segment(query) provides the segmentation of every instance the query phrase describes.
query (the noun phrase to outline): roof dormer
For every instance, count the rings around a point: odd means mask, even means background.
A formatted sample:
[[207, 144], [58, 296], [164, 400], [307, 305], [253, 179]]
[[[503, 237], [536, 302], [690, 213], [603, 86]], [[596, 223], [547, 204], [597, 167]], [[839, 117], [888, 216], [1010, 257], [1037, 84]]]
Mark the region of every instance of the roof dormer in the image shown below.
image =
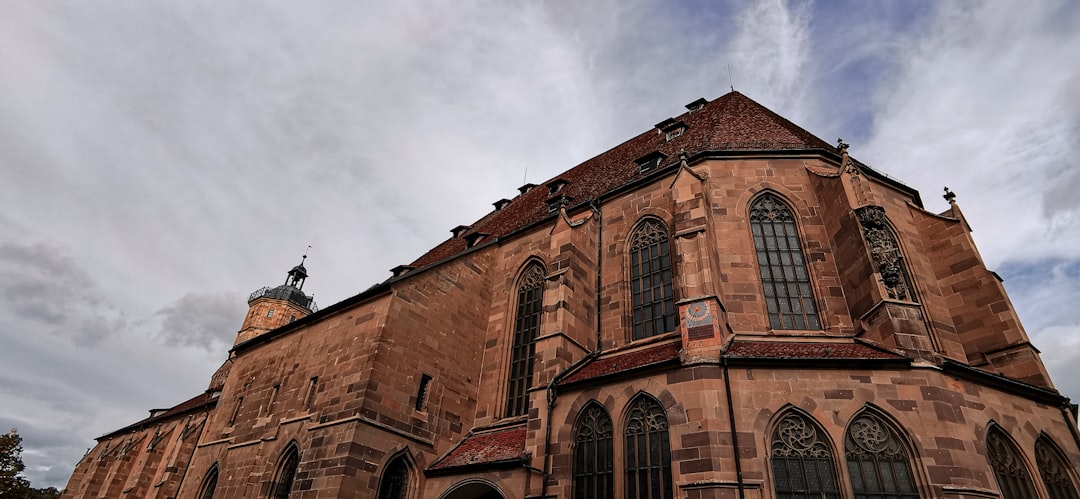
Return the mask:
[[704, 98], [700, 98], [690, 103], [685, 106], [690, 113], [696, 112], [702, 109], [709, 101]]
[[475, 247], [482, 240], [491, 234], [483, 232], [474, 232], [465, 236], [466, 243], [466, 247], [469, 248]]
[[530, 191], [537, 186], [536, 184], [528, 183], [527, 183], [522, 186], [518, 188], [520, 194], [523, 195]]
[[654, 151], [634, 161], [638, 166], [638, 173], [643, 174], [658, 169], [663, 163], [667, 156], [659, 151]]
[[467, 231], [472, 227], [465, 225], [460, 225], [451, 229], [451, 232], [454, 238], [461, 237], [462, 234]]
[[549, 191], [549, 195], [553, 195], [561, 192], [564, 187], [569, 184], [569, 181], [564, 179], [556, 179], [547, 183], [546, 185]]
[[496, 211], [499, 211], [503, 209], [511, 203], [511, 200], [503, 198], [493, 203], [494, 208], [495, 207]]

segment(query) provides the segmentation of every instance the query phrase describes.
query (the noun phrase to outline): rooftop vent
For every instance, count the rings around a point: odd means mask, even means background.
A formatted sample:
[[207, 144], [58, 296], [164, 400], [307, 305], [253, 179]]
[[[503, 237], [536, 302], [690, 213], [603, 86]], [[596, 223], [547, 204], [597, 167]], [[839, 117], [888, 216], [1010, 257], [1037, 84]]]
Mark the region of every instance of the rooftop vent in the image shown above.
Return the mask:
[[564, 179], [556, 179], [546, 184], [549, 190], [549, 194], [555, 194], [561, 191], [561, 190], [570, 182]]
[[709, 101], [704, 98], [700, 98], [690, 103], [685, 106], [688, 110], [688, 111], [692, 113], [701, 110]]
[[518, 188], [520, 194], [524, 194], [530, 191], [537, 186], [536, 184], [528, 183], [527, 183], [522, 186]]
[[490, 234], [482, 232], [474, 232], [465, 236], [466, 244], [467, 248], [475, 247], [478, 243]]
[[393, 277], [400, 277], [406, 274], [415, 268], [415, 266], [409, 265], [399, 265], [389, 270], [392, 272]]
[[471, 226], [464, 225], [460, 225], [451, 229], [453, 237], [456, 238], [461, 237], [462, 234], [471, 228]]
[[641, 174], [658, 169], [661, 165], [663, 161], [668, 156], [658, 151], [654, 151], [634, 161], [639, 167], [639, 174]]
[[493, 203], [494, 206], [497, 211], [501, 210], [510, 204], [512, 202], [508, 199], [503, 198]]

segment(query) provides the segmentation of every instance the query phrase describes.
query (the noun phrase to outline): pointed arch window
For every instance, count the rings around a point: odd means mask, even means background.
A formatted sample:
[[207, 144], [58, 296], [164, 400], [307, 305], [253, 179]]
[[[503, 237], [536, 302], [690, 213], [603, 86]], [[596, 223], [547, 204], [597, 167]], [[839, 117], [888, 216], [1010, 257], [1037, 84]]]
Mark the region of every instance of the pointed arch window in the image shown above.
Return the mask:
[[987, 458], [993, 470], [1003, 499], [1034, 499], [1038, 497], [1034, 489], [1034, 485], [1026, 466], [1015, 447], [1011, 443], [1009, 437], [998, 426], [992, 426], [987, 433]]
[[630, 277], [632, 300], [632, 322], [633, 340], [642, 339], [674, 330], [676, 326], [670, 248], [668, 241], [667, 229], [661, 221], [654, 219], [645, 219], [630, 237]]
[[800, 330], [821, 329], [809, 276], [795, 222], [795, 217], [790, 207], [775, 194], [767, 193], [755, 199], [750, 209], [750, 221], [770, 324], [773, 329], [793, 329]]
[[213, 499], [219, 475], [218, 467], [216, 463], [211, 468], [204, 479], [203, 484], [198, 495], [199, 499]]
[[855, 499], [900, 499], [920, 497], [912, 473], [909, 456], [896, 430], [882, 419], [872, 414], [862, 414], [853, 420], [847, 431], [845, 439], [845, 452], [847, 460], [849, 477], [853, 488]]
[[1069, 468], [1065, 459], [1045, 435], [1039, 438], [1035, 444], [1035, 458], [1041, 478], [1051, 499], [1075, 499], [1079, 496], [1068, 472]]
[[659, 403], [648, 397], [642, 396], [632, 403], [628, 411], [625, 435], [625, 495], [629, 498], [652, 499], [673, 499], [670, 447], [666, 415]]
[[540, 327], [545, 271], [539, 264], [533, 264], [524, 271], [519, 282], [517, 297], [517, 305], [511, 357], [506, 408], [506, 417], [520, 416], [527, 413], [528, 405], [528, 389], [531, 385], [535, 352], [535, 341]]
[[613, 454], [613, 428], [612, 421], [606, 410], [598, 404], [592, 403], [584, 410], [575, 427], [575, 435], [573, 457], [573, 498], [578, 499], [614, 499]]
[[288, 499], [292, 490], [295, 477], [299, 462], [299, 453], [296, 445], [290, 445], [282, 461], [273, 484], [272, 490], [271, 499]]
[[776, 499], [838, 499], [840, 494], [832, 455], [827, 445], [820, 437], [819, 430], [809, 419], [798, 413], [793, 412], [783, 417], [772, 434], [770, 448], [771, 463]]
[[408, 491], [408, 476], [409, 474], [408, 465], [403, 455], [390, 461], [387, 465], [383, 474], [378, 492], [377, 499], [405, 499]]

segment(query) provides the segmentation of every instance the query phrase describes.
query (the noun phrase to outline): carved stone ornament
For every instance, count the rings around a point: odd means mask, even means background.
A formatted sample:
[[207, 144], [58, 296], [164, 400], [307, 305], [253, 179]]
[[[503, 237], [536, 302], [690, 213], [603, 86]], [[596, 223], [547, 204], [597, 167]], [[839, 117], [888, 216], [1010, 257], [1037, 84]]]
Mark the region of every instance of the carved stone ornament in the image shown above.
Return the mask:
[[525, 290], [543, 286], [545, 275], [543, 268], [538, 265], [533, 265], [524, 273], [519, 286], [519, 290]]
[[903, 258], [896, 240], [887, 223], [887, 219], [883, 208], [879, 206], [865, 206], [854, 210], [863, 228], [865, 238], [883, 285], [889, 298], [900, 300], [911, 300], [908, 285], [903, 263]]
[[771, 454], [775, 457], [808, 458], [831, 458], [828, 448], [820, 439], [814, 426], [801, 416], [797, 414], [789, 414], [782, 419], [774, 435], [771, 445]]

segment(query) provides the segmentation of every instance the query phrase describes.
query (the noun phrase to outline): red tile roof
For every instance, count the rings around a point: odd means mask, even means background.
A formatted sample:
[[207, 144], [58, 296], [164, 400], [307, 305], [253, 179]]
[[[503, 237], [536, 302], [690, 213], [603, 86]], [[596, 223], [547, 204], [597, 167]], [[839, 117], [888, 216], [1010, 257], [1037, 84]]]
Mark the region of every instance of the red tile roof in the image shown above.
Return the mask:
[[[668, 140], [655, 129], [651, 129], [555, 177], [568, 182], [559, 194], [573, 198], [571, 205], [601, 196], [640, 177], [636, 160], [655, 151], [666, 154], [668, 163], [676, 160], [681, 149], [691, 154], [703, 151], [735, 150], [819, 149], [834, 152], [834, 147], [738, 92], [731, 92], [707, 104], [700, 110], [678, 116], [674, 120], [683, 122], [689, 127], [682, 135]], [[466, 250], [465, 235], [480, 232], [499, 237], [550, 217], [546, 202], [550, 196], [547, 188], [542, 184], [517, 197], [502, 209], [492, 212], [471, 225], [461, 236], [448, 239], [412, 263], [416, 267], [426, 266]]]
[[681, 348], [681, 343], [675, 342], [653, 346], [649, 348], [623, 353], [618, 353], [606, 358], [599, 358], [584, 365], [568, 377], [563, 379], [560, 384], [567, 384], [613, 374], [677, 359]]
[[211, 405], [216, 403], [217, 398], [211, 396], [208, 392], [196, 396], [177, 405], [172, 407], [160, 414], [146, 418], [142, 420], [97, 438], [99, 440], [132, 430], [135, 430], [168, 418]]
[[906, 357], [884, 350], [857, 343], [819, 343], [784, 341], [736, 341], [725, 351], [725, 356], [729, 358], [801, 359], [863, 359], [906, 360]]
[[469, 435], [449, 452], [430, 466], [428, 470], [441, 470], [465, 466], [497, 463], [518, 460], [523, 456], [526, 432], [523, 426], [486, 433]]

